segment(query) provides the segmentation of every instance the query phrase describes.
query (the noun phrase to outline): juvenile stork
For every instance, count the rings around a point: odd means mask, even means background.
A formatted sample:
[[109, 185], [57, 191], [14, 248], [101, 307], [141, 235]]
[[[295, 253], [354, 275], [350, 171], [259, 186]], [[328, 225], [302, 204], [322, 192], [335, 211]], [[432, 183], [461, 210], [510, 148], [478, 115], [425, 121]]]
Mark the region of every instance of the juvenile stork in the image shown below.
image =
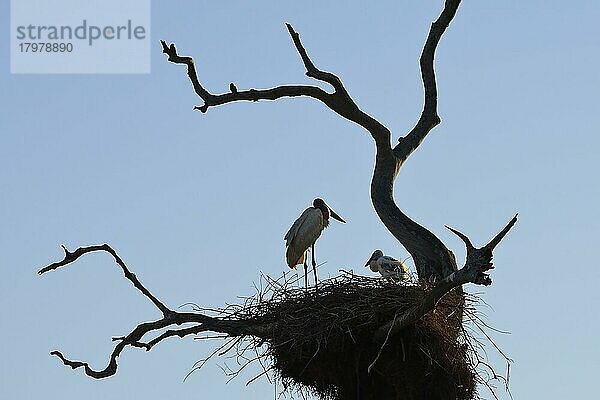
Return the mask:
[[320, 236], [322, 232], [329, 224], [329, 220], [330, 216], [343, 223], [346, 222], [337, 214], [320, 198], [316, 198], [313, 202], [313, 206], [306, 209], [293, 224], [286, 234], [284, 238], [286, 242], [286, 260], [289, 267], [294, 269], [298, 265], [303, 264], [305, 272], [305, 287], [308, 287], [306, 252], [310, 249], [312, 256], [312, 263], [316, 287], [317, 283], [317, 277], [315, 255], [315, 242]]
[[385, 256], [381, 250], [375, 250], [365, 265], [365, 267], [370, 267], [371, 271], [380, 273], [382, 277], [391, 281], [396, 282], [408, 280], [409, 276], [409, 272], [408, 267], [404, 263], [389, 256]]

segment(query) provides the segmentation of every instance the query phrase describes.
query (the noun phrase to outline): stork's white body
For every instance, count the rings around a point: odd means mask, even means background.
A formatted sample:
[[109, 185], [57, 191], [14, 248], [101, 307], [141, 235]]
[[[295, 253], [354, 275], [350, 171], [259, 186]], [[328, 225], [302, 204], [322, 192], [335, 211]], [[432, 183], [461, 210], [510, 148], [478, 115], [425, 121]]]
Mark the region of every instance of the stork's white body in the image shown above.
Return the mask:
[[304, 265], [305, 275], [305, 287], [308, 287], [306, 255], [310, 248], [312, 255], [312, 263], [316, 287], [317, 283], [317, 277], [315, 255], [315, 242], [320, 236], [322, 232], [329, 224], [329, 220], [330, 216], [343, 223], [346, 222], [338, 215], [320, 198], [316, 198], [313, 202], [313, 206], [306, 209], [292, 225], [284, 237], [286, 244], [286, 260], [289, 267], [294, 268], [300, 264]]
[[380, 273], [382, 277], [396, 282], [408, 280], [409, 276], [409, 270], [407, 266], [403, 262], [396, 259], [392, 257], [383, 255], [374, 259], [371, 259], [368, 264], [369, 268], [374, 272]]
[[324, 219], [320, 209], [313, 207], [308, 207], [293, 224], [286, 234], [284, 238], [286, 242], [286, 260], [289, 267], [294, 268], [298, 265], [302, 265], [306, 259], [306, 253], [319, 237], [324, 229], [328, 226], [329, 221]]

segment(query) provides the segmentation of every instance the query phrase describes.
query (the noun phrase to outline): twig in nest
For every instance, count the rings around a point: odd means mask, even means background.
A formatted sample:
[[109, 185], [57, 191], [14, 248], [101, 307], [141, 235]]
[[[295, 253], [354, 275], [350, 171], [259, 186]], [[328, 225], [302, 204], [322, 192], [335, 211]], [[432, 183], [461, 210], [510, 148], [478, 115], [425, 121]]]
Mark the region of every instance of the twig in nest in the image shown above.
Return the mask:
[[383, 350], [389, 339], [389, 338], [392, 328], [397, 316], [397, 312], [394, 316], [392, 324], [389, 329], [385, 339], [378, 352], [377, 356], [369, 366], [367, 371], [370, 375], [372, 369], [378, 360]]

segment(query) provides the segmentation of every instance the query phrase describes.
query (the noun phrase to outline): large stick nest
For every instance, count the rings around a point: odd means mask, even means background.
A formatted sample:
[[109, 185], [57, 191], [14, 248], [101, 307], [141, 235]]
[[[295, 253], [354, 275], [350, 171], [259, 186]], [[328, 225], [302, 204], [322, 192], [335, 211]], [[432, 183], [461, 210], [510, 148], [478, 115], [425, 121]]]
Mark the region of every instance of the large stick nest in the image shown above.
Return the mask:
[[[223, 310], [229, 318], [244, 320], [248, 323], [270, 327], [266, 338], [244, 338], [251, 342], [241, 346], [238, 338], [238, 359], [253, 360], [258, 359], [265, 370], [274, 371], [286, 388], [298, 389], [304, 393], [309, 392], [325, 399], [470, 399], [477, 397], [477, 384], [484, 384], [491, 390], [490, 379], [501, 379], [478, 354], [481, 343], [463, 324], [464, 315], [475, 316], [475, 298], [458, 289], [447, 294], [429, 314], [399, 334], [388, 338], [383, 346], [374, 341], [374, 333], [383, 325], [422, 300], [428, 288], [422, 285], [389, 283], [384, 280], [358, 276], [351, 273], [344, 273], [336, 278], [320, 282], [318, 288], [305, 289], [294, 287], [291, 279], [274, 280], [264, 276], [256, 295], [247, 299], [243, 305], [232, 305]], [[261, 347], [266, 350], [253, 359], [239, 354], [251, 349]], [[487, 367], [482, 375], [482, 365]]]

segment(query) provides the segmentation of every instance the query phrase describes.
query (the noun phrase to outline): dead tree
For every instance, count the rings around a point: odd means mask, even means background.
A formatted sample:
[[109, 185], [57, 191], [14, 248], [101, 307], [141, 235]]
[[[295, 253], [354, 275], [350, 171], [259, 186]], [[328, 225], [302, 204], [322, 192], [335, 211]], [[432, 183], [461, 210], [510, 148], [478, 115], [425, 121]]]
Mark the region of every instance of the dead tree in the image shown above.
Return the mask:
[[[231, 83], [229, 93], [212, 94], [201, 84], [193, 58], [179, 55], [175, 45], [161, 41], [163, 51], [171, 63], [184, 65], [195, 92], [205, 103], [194, 108], [205, 114], [209, 108], [238, 101], [275, 100], [286, 97], [306, 96], [316, 99], [341, 116], [363, 127], [373, 138], [376, 148], [376, 161], [371, 184], [371, 199], [378, 216], [389, 231], [406, 249], [412, 257], [418, 274], [419, 289], [401, 290], [393, 296], [408, 296], [418, 292], [417, 299], [387, 311], [386, 318], [369, 327], [371, 345], [363, 344], [353, 350], [357, 358], [360, 350], [372, 345], [375, 350], [395, 340], [405, 352], [404, 343], [399, 341], [405, 333], [419, 324], [440, 306], [441, 299], [458, 298], [458, 311], [441, 313], [444, 319], [454, 318], [453, 328], [461, 328], [465, 294], [461, 291], [463, 284], [488, 285], [492, 283], [488, 271], [492, 269], [492, 252], [516, 222], [517, 215], [484, 247], [475, 247], [467, 236], [456, 229], [447, 227], [466, 244], [467, 254], [465, 265], [458, 269], [454, 255], [432, 232], [403, 213], [394, 200], [393, 189], [395, 180], [405, 161], [440, 121], [437, 111], [437, 92], [434, 68], [434, 54], [440, 39], [456, 13], [461, 0], [446, 0], [444, 8], [437, 20], [432, 24], [420, 58], [420, 66], [424, 90], [424, 105], [418, 123], [392, 147], [390, 130], [381, 123], [358, 107], [336, 74], [321, 70], [313, 63], [302, 43], [299, 35], [290, 24], [286, 25], [294, 45], [306, 70], [307, 77], [330, 84], [332, 91], [309, 85], [287, 85], [264, 89], [241, 90]], [[64, 259], [39, 270], [40, 274], [71, 264], [87, 253], [100, 251], [110, 253], [129, 281], [153, 303], [162, 315], [159, 319], [139, 324], [127, 335], [112, 339], [117, 342], [105, 368], [97, 370], [85, 362], [70, 360], [57, 350], [51, 353], [61, 359], [64, 364], [74, 369], [83, 368], [88, 376], [98, 379], [114, 375], [117, 370], [117, 358], [127, 346], [150, 350], [164, 339], [175, 336], [182, 337], [208, 331], [224, 334], [231, 338], [251, 337], [257, 340], [257, 345], [277, 339], [279, 326], [271, 314], [261, 313], [259, 317], [237, 314], [237, 318], [210, 316], [199, 311], [181, 312], [170, 309], [143, 285], [108, 244], [77, 248], [71, 252], [64, 247]], [[413, 398], [445, 398], [449, 393], [435, 393], [426, 387], [430, 382], [408, 392], [399, 393], [397, 388], [382, 388], [386, 383], [370, 376], [373, 364], [360, 361], [354, 367], [361, 369], [346, 387], [338, 387], [334, 398], [391, 398], [409, 395]], [[334, 282], [327, 297], [321, 292], [313, 293], [319, 301], [333, 298], [337, 287]], [[387, 289], [369, 283], [368, 294], [373, 295]], [[150, 333], [159, 334], [150, 340], [144, 339]], [[183, 324], [193, 324], [184, 328], [177, 328]], [[348, 287], [357, 287], [354, 280]], [[458, 330], [451, 339], [456, 339]], [[468, 399], [471, 393], [462, 396]], [[355, 346], [358, 341], [352, 337]]]

